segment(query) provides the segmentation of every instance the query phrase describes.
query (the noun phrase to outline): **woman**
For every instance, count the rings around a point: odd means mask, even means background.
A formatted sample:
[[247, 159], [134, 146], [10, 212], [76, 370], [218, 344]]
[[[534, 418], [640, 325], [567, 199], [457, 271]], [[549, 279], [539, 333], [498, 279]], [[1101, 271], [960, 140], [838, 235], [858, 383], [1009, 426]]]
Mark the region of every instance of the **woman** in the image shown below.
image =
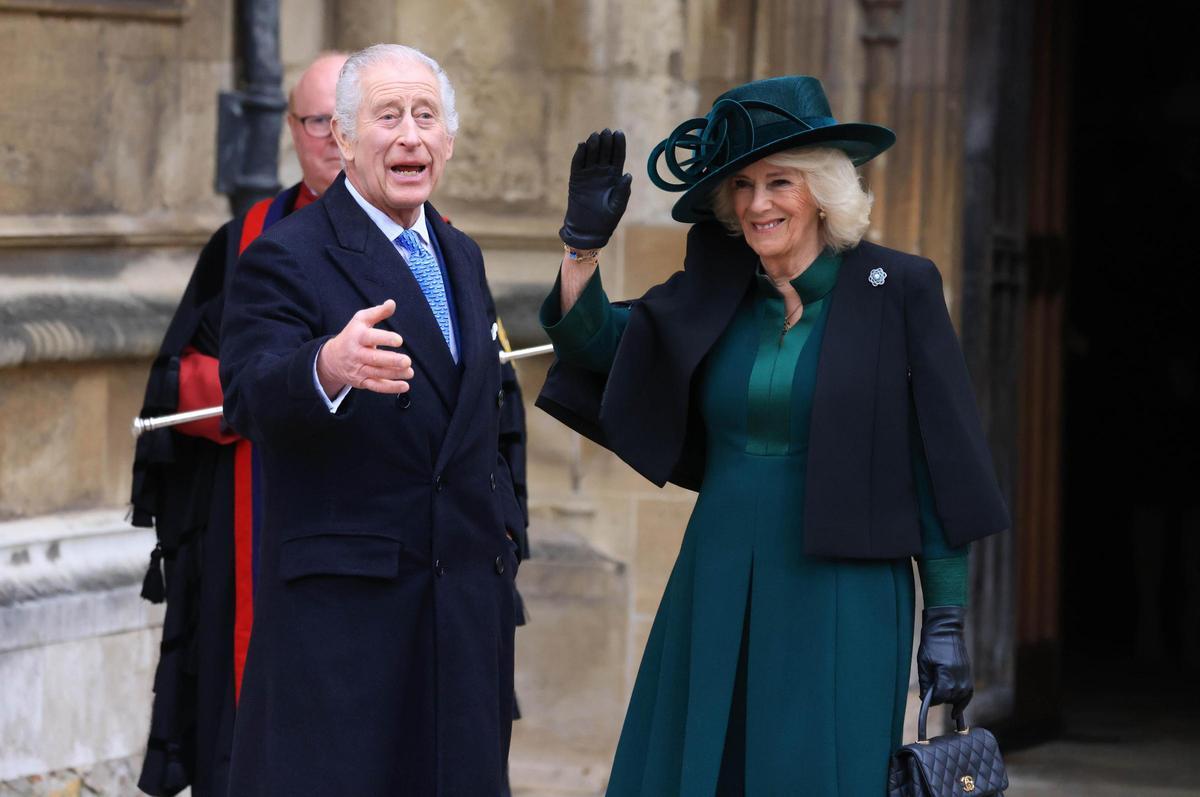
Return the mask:
[[[804, 76], [752, 82], [719, 96], [707, 117], [682, 123], [650, 156], [650, 178], [662, 188], [685, 191], [673, 210], [674, 219], [692, 224], [684, 270], [625, 308], [607, 303], [596, 266], [599, 252], [617, 225], [629, 194], [622, 134], [604, 131], [580, 145], [573, 160], [559, 281], [541, 311], [558, 357], [537, 404], [614, 452], [649, 479], [698, 489], [699, 496], [644, 652], [610, 778], [609, 795], [882, 795], [889, 753], [899, 745], [907, 690], [914, 606], [910, 556], [918, 557], [926, 604], [918, 656], [921, 690], [961, 711], [973, 692], [963, 635], [967, 543], [1009, 526], [936, 268], [926, 259], [863, 242], [871, 202], [853, 169], [893, 144], [887, 128], [833, 120], [819, 80]], [[657, 172], [661, 157], [680, 184], [666, 183]], [[682, 165], [675, 155], [683, 147], [696, 156]]]

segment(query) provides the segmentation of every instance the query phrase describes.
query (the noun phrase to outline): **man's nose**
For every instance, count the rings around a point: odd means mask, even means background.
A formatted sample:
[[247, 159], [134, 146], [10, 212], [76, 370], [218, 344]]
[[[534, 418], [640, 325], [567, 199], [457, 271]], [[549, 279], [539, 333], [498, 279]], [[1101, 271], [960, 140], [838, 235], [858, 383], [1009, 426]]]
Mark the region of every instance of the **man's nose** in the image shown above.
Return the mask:
[[400, 123], [397, 129], [397, 141], [404, 146], [410, 147], [415, 146], [419, 143], [418, 129], [415, 120], [411, 114], [405, 114]]

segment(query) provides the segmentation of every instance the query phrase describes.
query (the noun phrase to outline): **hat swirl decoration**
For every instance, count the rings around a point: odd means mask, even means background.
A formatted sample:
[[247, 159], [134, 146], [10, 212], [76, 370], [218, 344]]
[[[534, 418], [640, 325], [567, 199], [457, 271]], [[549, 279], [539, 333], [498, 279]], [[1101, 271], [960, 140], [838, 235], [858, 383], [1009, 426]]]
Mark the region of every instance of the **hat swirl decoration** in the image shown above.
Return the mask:
[[[702, 222], [713, 218], [709, 203], [711, 194], [721, 180], [743, 166], [774, 153], [801, 146], [824, 146], [842, 149], [856, 166], [866, 162], [894, 144], [895, 134], [887, 128], [866, 123], [839, 123], [832, 115], [820, 81], [809, 76], [788, 76], [755, 81], [729, 90], [715, 100], [707, 116], [685, 120], [651, 151], [647, 165], [650, 180], [663, 191], [685, 192], [672, 209], [672, 217], [681, 222]], [[658, 164], [661, 159], [674, 183], [663, 177]], [[680, 160], [679, 151], [689, 153]]]
[[[685, 191], [705, 176], [710, 167], [718, 168], [728, 161], [735, 137], [730, 130], [731, 125], [737, 125], [737, 139], [747, 138], [750, 147], [755, 146], [754, 123], [749, 109], [768, 111], [811, 130], [811, 126], [783, 109], [766, 102], [750, 101], [743, 103], [733, 99], [719, 99], [706, 117], [697, 117], [683, 122], [663, 141], [658, 144], [651, 153], [648, 166], [651, 181], [661, 189], [672, 192]], [[680, 183], [670, 183], [661, 177], [656, 162], [660, 156], [664, 158], [668, 170]], [[676, 149], [690, 150], [696, 154], [681, 163], [677, 160]]]

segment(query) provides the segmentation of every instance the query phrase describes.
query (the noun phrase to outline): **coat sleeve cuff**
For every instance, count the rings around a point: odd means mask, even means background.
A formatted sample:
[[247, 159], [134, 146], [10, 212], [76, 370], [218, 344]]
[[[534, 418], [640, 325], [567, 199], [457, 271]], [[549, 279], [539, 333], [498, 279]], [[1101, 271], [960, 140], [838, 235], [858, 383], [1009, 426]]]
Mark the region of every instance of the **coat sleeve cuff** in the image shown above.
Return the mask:
[[539, 316], [541, 324], [555, 346], [555, 353], [561, 359], [592, 371], [606, 373], [611, 366], [628, 314], [627, 310], [613, 308], [603, 288], [599, 269], [589, 280], [578, 300], [566, 315], [561, 314], [561, 275], [543, 304]]
[[575, 352], [585, 349], [588, 345], [605, 326], [610, 310], [608, 299], [602, 285], [600, 273], [598, 268], [589, 280], [578, 300], [565, 316], [561, 312], [561, 277], [556, 280], [554, 287], [542, 306], [539, 320], [556, 347], [566, 352]]
[[967, 606], [968, 558], [967, 547], [963, 547], [957, 555], [934, 559], [918, 558], [918, 565], [925, 608], [944, 606]]

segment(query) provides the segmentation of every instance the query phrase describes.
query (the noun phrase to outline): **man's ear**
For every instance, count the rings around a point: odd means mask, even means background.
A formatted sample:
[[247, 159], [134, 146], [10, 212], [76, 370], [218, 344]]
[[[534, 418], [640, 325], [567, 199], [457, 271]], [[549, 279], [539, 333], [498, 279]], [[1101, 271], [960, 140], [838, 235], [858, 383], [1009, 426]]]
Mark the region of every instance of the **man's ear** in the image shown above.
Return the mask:
[[447, 141], [446, 160], [450, 160], [453, 154], [454, 136], [447, 134]]
[[352, 145], [341, 126], [339, 118], [335, 116], [331, 120], [331, 132], [342, 156], [344, 163], [348, 163], [353, 161], [354, 149]]

